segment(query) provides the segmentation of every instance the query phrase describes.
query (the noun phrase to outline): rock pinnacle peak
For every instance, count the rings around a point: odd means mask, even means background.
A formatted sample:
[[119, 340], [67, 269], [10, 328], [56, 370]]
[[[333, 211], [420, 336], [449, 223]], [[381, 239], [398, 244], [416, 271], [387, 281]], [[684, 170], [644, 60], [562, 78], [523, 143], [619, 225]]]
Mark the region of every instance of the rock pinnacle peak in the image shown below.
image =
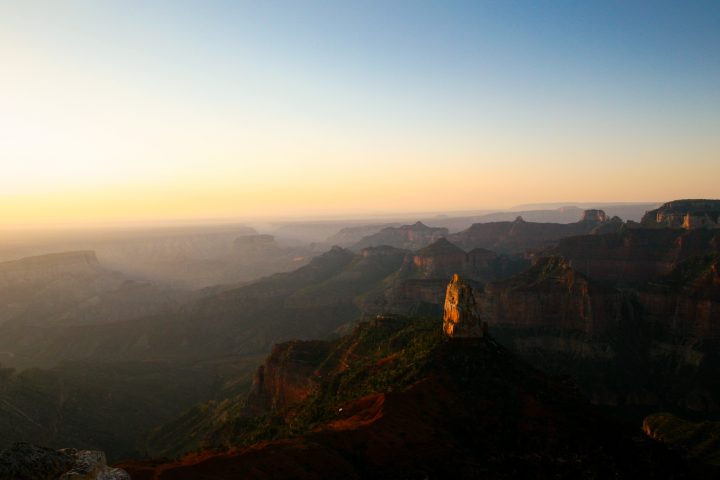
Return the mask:
[[443, 328], [445, 335], [451, 338], [477, 338], [487, 336], [487, 325], [481, 321], [477, 306], [473, 294], [472, 287], [463, 281], [458, 274], [454, 274], [450, 282], [447, 287], [444, 307]]

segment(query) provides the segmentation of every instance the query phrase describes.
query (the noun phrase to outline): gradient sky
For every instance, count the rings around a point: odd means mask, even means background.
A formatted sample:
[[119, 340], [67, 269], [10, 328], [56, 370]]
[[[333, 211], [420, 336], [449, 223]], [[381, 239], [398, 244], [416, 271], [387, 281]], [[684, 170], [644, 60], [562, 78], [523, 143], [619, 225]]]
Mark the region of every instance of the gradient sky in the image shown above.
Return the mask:
[[720, 2], [605, 1], [449, 2], [395, 1], [71, 1], [0, 0], [0, 225], [167, 219], [346, 214], [500, 208], [522, 203], [560, 201], [662, 201], [685, 197], [720, 197]]

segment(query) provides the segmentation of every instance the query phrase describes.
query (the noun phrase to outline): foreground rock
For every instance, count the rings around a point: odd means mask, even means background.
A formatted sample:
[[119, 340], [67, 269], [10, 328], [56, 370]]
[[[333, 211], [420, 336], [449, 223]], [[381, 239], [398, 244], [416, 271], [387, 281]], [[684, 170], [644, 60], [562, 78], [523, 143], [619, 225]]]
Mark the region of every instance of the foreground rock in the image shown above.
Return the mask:
[[25, 443], [17, 443], [10, 448], [0, 451], [0, 480], [130, 480], [129, 474], [123, 469], [108, 467], [104, 453], [100, 451], [78, 450], [72, 449], [54, 450]]

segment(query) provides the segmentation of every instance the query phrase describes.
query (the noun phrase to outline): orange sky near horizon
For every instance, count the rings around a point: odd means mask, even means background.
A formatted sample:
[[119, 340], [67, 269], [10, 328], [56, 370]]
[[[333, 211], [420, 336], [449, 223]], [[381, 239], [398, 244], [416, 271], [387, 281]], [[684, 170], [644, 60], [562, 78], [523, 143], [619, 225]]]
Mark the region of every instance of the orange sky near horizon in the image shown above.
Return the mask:
[[574, 7], [601, 11], [575, 16], [578, 12], [504, 5], [398, 5], [390, 12], [383, 3], [293, 6], [196, 4], [183, 10], [170, 1], [127, 9], [122, 2], [53, 2], [34, 0], [0, 5], [0, 227], [219, 219], [288, 218], [502, 209], [519, 204], [558, 202], [660, 202], [680, 198], [720, 197], [720, 63], [717, 49], [707, 48], [718, 35], [702, 11], [670, 12], [649, 20], [631, 6], [620, 6], [625, 16], [600, 4]]

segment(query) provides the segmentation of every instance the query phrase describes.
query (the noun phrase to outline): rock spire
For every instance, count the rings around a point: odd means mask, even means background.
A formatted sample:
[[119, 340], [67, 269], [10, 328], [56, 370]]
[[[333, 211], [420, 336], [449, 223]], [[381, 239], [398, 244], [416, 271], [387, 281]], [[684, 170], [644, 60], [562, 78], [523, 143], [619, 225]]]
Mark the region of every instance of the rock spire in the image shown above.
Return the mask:
[[447, 287], [444, 307], [443, 330], [446, 336], [453, 338], [473, 338], [482, 337], [487, 335], [487, 325], [481, 321], [471, 287], [461, 279], [458, 274], [454, 274], [451, 281]]

